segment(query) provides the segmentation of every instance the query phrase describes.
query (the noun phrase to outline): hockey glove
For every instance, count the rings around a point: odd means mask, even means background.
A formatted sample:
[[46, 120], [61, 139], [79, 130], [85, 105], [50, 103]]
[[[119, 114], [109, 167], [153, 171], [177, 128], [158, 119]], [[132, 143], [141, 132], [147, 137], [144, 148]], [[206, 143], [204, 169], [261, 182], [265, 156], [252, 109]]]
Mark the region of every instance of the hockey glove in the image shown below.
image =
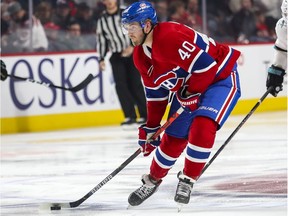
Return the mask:
[[277, 67], [273, 65], [271, 65], [268, 69], [268, 74], [266, 82], [266, 85], [267, 89], [272, 86], [273, 88], [274, 89], [270, 92], [275, 98], [279, 92], [283, 90], [283, 78], [285, 74], [285, 70], [284, 70], [281, 68]]
[[153, 128], [148, 128], [145, 123], [138, 128], [139, 136], [138, 144], [141, 146], [144, 157], [149, 156], [152, 151], [158, 146], [160, 145], [160, 136], [153, 140], [151, 138], [156, 131], [160, 128], [160, 126]]
[[7, 79], [7, 72], [5, 63], [1, 60], [0, 59], [1, 63], [1, 80], [3, 81]]
[[186, 94], [187, 86], [184, 86], [178, 90], [176, 96], [181, 106], [188, 111], [193, 111], [197, 109], [198, 108], [199, 98], [201, 94], [199, 93], [194, 94], [186, 96]]

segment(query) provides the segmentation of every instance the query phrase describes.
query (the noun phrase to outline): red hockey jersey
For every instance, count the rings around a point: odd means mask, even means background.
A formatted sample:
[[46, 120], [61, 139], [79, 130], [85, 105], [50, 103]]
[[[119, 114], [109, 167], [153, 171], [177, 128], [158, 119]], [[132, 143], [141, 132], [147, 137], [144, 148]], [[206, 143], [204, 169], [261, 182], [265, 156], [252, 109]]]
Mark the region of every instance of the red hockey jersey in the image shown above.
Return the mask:
[[191, 93], [203, 93], [212, 84], [220, 80], [227, 78], [231, 73], [232, 69], [240, 55], [240, 52], [226, 45], [220, 44], [216, 42], [211, 38], [206, 35], [200, 33], [185, 25], [173, 22], [164, 22], [156, 25], [153, 32], [153, 39], [152, 50], [145, 45], [135, 47], [133, 55], [135, 64], [141, 75], [145, 86], [147, 100], [148, 118], [147, 125], [151, 126], [157, 126], [160, 122], [165, 111], [168, 100], [168, 96], [170, 91], [174, 92], [184, 85], [188, 85], [188, 91]]

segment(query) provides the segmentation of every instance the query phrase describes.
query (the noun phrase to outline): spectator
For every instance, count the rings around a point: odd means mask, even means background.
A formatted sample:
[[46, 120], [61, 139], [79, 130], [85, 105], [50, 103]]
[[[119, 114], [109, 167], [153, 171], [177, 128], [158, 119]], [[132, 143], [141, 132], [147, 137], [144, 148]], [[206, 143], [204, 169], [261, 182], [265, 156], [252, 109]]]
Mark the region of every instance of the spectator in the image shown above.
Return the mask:
[[77, 11], [75, 15], [75, 20], [80, 24], [81, 28], [82, 34], [89, 34], [94, 33], [95, 35], [96, 29], [96, 21], [93, 20], [92, 15], [92, 11], [90, 7], [84, 2], [82, 3], [80, 3], [77, 7]]
[[273, 38], [272, 39], [271, 41], [273, 41], [276, 39], [275, 26], [278, 20], [281, 16], [281, 12], [280, 8], [282, 0], [272, 0], [274, 1], [268, 0], [254, 0], [254, 5], [257, 10], [257, 11], [261, 11], [261, 12], [265, 18], [265, 25], [267, 26], [268, 30], [269, 37]]
[[51, 19], [53, 10], [52, 6], [49, 2], [45, 1], [44, 1], [42, 2], [41, 2], [36, 6], [34, 15], [40, 20], [43, 26], [47, 23], [51, 22]]
[[257, 37], [256, 41], [267, 42], [272, 41], [273, 39], [270, 35], [270, 33], [268, 27], [266, 23], [266, 18], [264, 14], [260, 11], [256, 11], [255, 13], [256, 21]]
[[17, 53], [22, 51], [22, 50], [19, 46], [15, 45], [14, 44], [15, 40], [17, 39], [15, 34], [11, 34], [9, 30], [9, 23], [8, 21], [1, 18], [1, 53]]
[[[36, 51], [38, 52], [47, 50], [48, 46], [48, 41], [43, 27], [40, 21], [40, 20], [33, 16], [32, 19], [32, 31], [30, 29], [30, 23], [29, 16], [25, 10], [22, 7], [19, 2], [15, 2], [8, 6], [8, 11], [13, 22], [12, 21], [11, 32], [13, 32], [14, 33], [16, 37], [14, 42], [13, 45], [21, 48], [21, 51]], [[32, 42], [32, 47], [30, 47], [30, 42]]]
[[[66, 35], [63, 39], [63, 44], [67, 47], [64, 49], [69, 50], [91, 50], [91, 47], [89, 43], [83, 39], [81, 32], [81, 27], [79, 23], [77, 21], [73, 20], [68, 24]], [[92, 47], [92, 49], [95, 49], [95, 47]]]
[[193, 25], [193, 21], [192, 17], [186, 9], [185, 6], [184, 2], [180, 0], [176, 0], [171, 3], [168, 10], [169, 10], [169, 20], [172, 21], [178, 22], [192, 27]]
[[158, 17], [158, 21], [161, 22], [169, 21], [168, 20], [168, 4], [166, 0], [156, 0], [154, 4], [155, 4], [155, 9], [157, 13]]
[[48, 42], [48, 51], [53, 51], [51, 52], [58, 51], [63, 51], [67, 49], [64, 43], [63, 44], [63, 39], [61, 39], [62, 34], [60, 34], [60, 27], [53, 23], [54, 22], [49, 22], [44, 25], [45, 32], [47, 36]]
[[239, 11], [233, 15], [231, 22], [231, 27], [233, 31], [236, 42], [241, 43], [245, 43], [245, 44], [249, 43], [252, 38], [256, 36], [257, 29], [256, 28], [256, 23], [255, 16], [253, 10], [252, 0], [241, 0], [241, 7], [240, 11]]
[[88, 5], [91, 9], [94, 9], [95, 5], [96, 4], [98, 4], [96, 3], [100, 1], [98, 0], [75, 0], [75, 3], [79, 4], [84, 3]]
[[230, 9], [234, 15], [236, 13], [239, 11], [240, 11], [241, 7], [241, 1], [243, 0], [227, 0], [230, 2], [228, 4]]
[[207, 3], [207, 22], [208, 34], [216, 40], [220, 42], [234, 42], [232, 35], [230, 24], [231, 19], [233, 14], [229, 6], [229, 0], [209, 0]]
[[[277, 21], [281, 16], [281, 12], [280, 8], [281, 6], [282, 0], [254, 0], [254, 3], [255, 7], [263, 13], [265, 17], [268, 17], [276, 20], [275, 23], [275, 25]], [[275, 26], [274, 24], [273, 29]]]
[[57, 25], [60, 26], [61, 30], [66, 30], [69, 23], [72, 18], [71, 13], [71, 9], [68, 3], [64, 0], [60, 1], [57, 1], [56, 10], [54, 14], [52, 16], [51, 21]]
[[96, 42], [95, 38], [96, 28], [96, 22], [93, 18], [93, 15], [92, 10], [84, 1], [77, 6], [77, 12], [75, 15], [75, 20], [80, 24], [81, 28], [81, 32], [83, 37], [90, 45], [91, 46], [96, 48]]
[[203, 23], [202, 18], [199, 12], [199, 5], [198, 0], [188, 0], [187, 7], [189, 13], [192, 18], [192, 25], [191, 27], [197, 31], [202, 32], [202, 27]]

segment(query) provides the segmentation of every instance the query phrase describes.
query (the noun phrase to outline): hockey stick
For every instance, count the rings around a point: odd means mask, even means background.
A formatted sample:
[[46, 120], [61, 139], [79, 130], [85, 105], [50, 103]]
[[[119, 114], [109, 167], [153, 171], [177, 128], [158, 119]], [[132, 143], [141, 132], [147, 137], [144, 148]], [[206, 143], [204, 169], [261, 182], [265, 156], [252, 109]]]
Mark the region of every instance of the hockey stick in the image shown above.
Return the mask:
[[[73, 208], [77, 207], [90, 197], [104, 185], [108, 182], [114, 177], [123, 169], [133, 160], [141, 153], [141, 148], [140, 148], [135, 152], [127, 159], [121, 165], [105, 178], [97, 185], [85, 195], [81, 198], [78, 200], [72, 202], [66, 203], [52, 203], [48, 204], [48, 207], [51, 210], [61, 210], [61, 208]], [[178, 116], [182, 113], [184, 109], [181, 106], [177, 111], [177, 112], [172, 115], [165, 123], [165, 124], [161, 126], [151, 138], [152, 139], [154, 139], [158, 137], [163, 131], [167, 129], [167, 128], [173, 121], [177, 119]], [[46, 207], [47, 205], [43, 205]]]
[[92, 80], [94, 78], [92, 74], [90, 74], [80, 83], [76, 86], [71, 88], [66, 88], [61, 86], [57, 86], [51, 83], [46, 83], [41, 81], [37, 81], [29, 78], [20, 77], [15, 75], [8, 74], [6, 75], [10, 77], [11, 78], [26, 81], [38, 84], [43, 85], [47, 87], [57, 88], [59, 89], [66, 90], [74, 92], [76, 92], [86, 87]]
[[222, 151], [225, 147], [239, 130], [244, 124], [248, 119], [254, 112], [264, 100], [273, 89], [273, 87], [272, 86], [267, 89], [267, 90], [264, 94], [258, 101], [250, 111], [236, 128], [226, 140], [213, 156], [206, 164], [197, 180], [202, 176], [202, 175], [208, 168], [211, 164], [217, 157]]

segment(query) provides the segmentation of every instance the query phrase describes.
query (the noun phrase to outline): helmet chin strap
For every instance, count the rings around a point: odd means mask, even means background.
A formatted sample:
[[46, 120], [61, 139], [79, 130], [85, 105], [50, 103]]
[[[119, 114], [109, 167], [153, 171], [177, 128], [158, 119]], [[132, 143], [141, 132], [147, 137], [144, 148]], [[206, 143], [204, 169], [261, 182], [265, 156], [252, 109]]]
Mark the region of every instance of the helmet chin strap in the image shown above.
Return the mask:
[[152, 26], [149, 32], [147, 33], [144, 32], [144, 28], [142, 28], [142, 33], [143, 31], [144, 36], [141, 43], [139, 44], [142, 45], [143, 45], [146, 40], [147, 36], [150, 34], [153, 29], [154, 29], [155, 25], [152, 25]]

